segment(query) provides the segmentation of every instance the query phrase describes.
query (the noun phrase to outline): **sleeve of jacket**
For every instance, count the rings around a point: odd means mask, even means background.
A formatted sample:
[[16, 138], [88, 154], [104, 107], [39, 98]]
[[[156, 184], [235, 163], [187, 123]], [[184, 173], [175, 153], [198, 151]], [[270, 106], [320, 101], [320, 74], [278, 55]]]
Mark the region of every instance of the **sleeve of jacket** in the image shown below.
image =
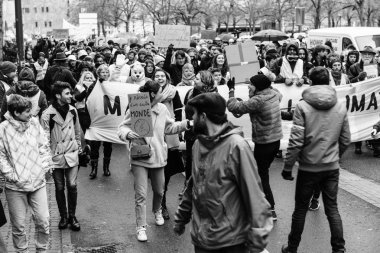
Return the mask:
[[192, 214], [192, 196], [193, 180], [191, 176], [189, 179], [186, 187], [181, 201], [180, 202], [176, 212], [174, 216], [175, 218], [175, 223], [182, 224], [180, 225], [185, 225], [190, 222]]
[[178, 121], [182, 121], [182, 111], [183, 105], [180, 97], [178, 91], [176, 91], [175, 97], [173, 99], [173, 107], [175, 116], [175, 120]]
[[247, 142], [243, 141], [237, 144], [232, 150], [229, 161], [230, 165], [229, 167], [232, 168], [235, 177], [241, 194], [242, 200], [245, 206], [248, 217], [250, 226], [247, 239], [247, 244], [251, 251], [250, 252], [258, 253], [264, 250], [268, 243], [268, 236], [273, 227], [273, 222], [269, 204], [263, 192], [260, 178], [258, 174], [256, 163], [251, 150]]
[[167, 52], [164, 63], [163, 69], [168, 72], [170, 73], [171, 64], [171, 60], [173, 53], [173, 49], [168, 49]]
[[51, 140], [50, 123], [49, 125], [50, 117], [50, 113], [49, 115], [46, 111], [44, 112], [43, 112], [41, 117], [40, 122], [42, 128], [45, 134], [45, 136], [47, 139], [47, 144], [50, 152], [52, 152], [50, 143], [51, 145], [50, 138]]
[[341, 131], [339, 138], [339, 157], [342, 157], [343, 154], [346, 150], [350, 144], [351, 140], [351, 136], [349, 124], [347, 113], [346, 112], [344, 119]]
[[127, 139], [128, 134], [132, 131], [131, 126], [131, 119], [130, 110], [128, 109], [126, 113], [125, 117], [121, 124], [119, 125], [117, 134], [121, 140], [126, 141]]
[[[18, 180], [15, 177], [15, 173], [13, 173], [14, 169], [10, 161], [9, 160], [8, 154], [5, 147], [6, 147], [4, 136], [3, 134], [0, 134], [0, 169], [1, 173], [8, 182], [14, 183]], [[5, 128], [1, 127], [0, 129], [3, 133], [4, 129]]]
[[251, 113], [256, 111], [262, 106], [263, 102], [258, 96], [253, 96], [247, 101], [239, 101], [235, 98], [233, 97], [228, 99], [227, 106], [228, 110], [232, 113], [242, 114]]
[[170, 113], [166, 107], [165, 108], [165, 134], [169, 135], [176, 134], [180, 133], [186, 130], [188, 130], [187, 127], [187, 120], [180, 121], [176, 122], [174, 118], [171, 117]]
[[78, 152], [81, 153], [82, 153], [81, 140], [81, 129], [79, 121], [79, 117], [78, 113], [76, 109], [74, 109], [74, 111], [76, 114], [76, 121], [74, 123], [75, 137], [78, 147]]
[[347, 74], [349, 79], [351, 83], [355, 83], [360, 81], [359, 80], [358, 77], [359, 73], [357, 73], [356, 64], [352, 64], [348, 70], [348, 73]]
[[39, 118], [41, 118], [43, 112], [48, 108], [48, 104], [47, 99], [45, 93], [41, 90], [39, 101], [39, 104], [40, 110], [38, 114]]
[[54, 168], [54, 163], [53, 163], [50, 149], [50, 145], [49, 140], [46, 135], [46, 133], [41, 125], [38, 122], [39, 131], [39, 135], [38, 142], [39, 152], [42, 162], [43, 168], [45, 172], [45, 173]]
[[305, 130], [305, 116], [300, 105], [301, 104], [297, 104], [294, 112], [293, 119], [293, 127], [292, 125], [288, 146], [287, 151], [284, 162], [284, 170], [291, 171], [298, 157], [299, 152], [302, 150], [304, 144]]

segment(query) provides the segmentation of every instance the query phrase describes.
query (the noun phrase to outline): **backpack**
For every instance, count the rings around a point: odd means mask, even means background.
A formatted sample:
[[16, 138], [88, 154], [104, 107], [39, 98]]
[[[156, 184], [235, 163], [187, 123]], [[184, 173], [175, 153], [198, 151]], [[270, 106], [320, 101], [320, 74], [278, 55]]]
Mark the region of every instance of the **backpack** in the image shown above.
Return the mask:
[[[53, 128], [54, 128], [55, 122], [53, 119], [53, 116], [54, 118], [55, 114], [50, 114], [49, 122], [49, 126], [50, 132], [50, 134]], [[73, 120], [75, 125], [77, 115], [75, 111], [76, 110], [70, 110], [70, 111], [73, 115]]]

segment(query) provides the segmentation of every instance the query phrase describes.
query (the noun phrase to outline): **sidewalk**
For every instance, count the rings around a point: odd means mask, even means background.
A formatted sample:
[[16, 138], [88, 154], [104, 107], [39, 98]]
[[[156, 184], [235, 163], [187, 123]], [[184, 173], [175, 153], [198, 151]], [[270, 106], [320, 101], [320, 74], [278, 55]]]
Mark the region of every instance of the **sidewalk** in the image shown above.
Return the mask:
[[[70, 231], [69, 229], [61, 231], [58, 228], [58, 223], [60, 218], [58, 208], [56, 203], [55, 194], [54, 183], [51, 179], [50, 181], [48, 181], [46, 186], [48, 198], [50, 221], [50, 230], [49, 247], [48, 252], [55, 253], [67, 253], [74, 252], [71, 244]], [[8, 206], [5, 198], [5, 194], [3, 192], [0, 196], [7, 218], [7, 222], [0, 230], [7, 247], [9, 253], [13, 253], [15, 252], [12, 241], [12, 230], [9, 218]], [[29, 210], [28, 217], [29, 217], [26, 226], [27, 234], [29, 242], [29, 247], [30, 253], [34, 253], [36, 252], [34, 244], [34, 222], [33, 222], [31, 213]]]

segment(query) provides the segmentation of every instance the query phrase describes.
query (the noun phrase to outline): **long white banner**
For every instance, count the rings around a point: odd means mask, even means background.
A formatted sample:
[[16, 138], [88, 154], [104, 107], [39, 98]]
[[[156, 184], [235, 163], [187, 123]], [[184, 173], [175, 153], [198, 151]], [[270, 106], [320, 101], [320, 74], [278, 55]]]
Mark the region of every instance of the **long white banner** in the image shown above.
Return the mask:
[[[136, 93], [138, 89], [138, 85], [115, 82], [105, 82], [102, 84], [97, 84], [88, 99], [87, 104], [91, 119], [91, 125], [84, 138], [91, 140], [107, 141], [115, 143], [124, 143], [117, 137], [117, 130], [118, 126], [122, 121], [128, 105], [128, 94]], [[334, 87], [336, 88], [339, 101], [345, 103], [347, 107], [350, 125], [352, 142], [371, 139], [370, 133], [373, 125], [380, 120], [379, 114], [380, 110], [379, 105], [377, 100], [380, 100], [380, 78], [376, 78], [345, 86]], [[309, 87], [305, 85], [301, 87], [294, 86], [287, 86], [284, 84], [275, 84], [272, 86], [282, 92], [283, 98], [280, 105], [282, 110], [291, 110], [302, 98], [302, 92]], [[237, 125], [243, 126], [244, 136], [249, 139], [251, 135], [251, 128], [249, 115], [247, 114], [239, 118], [235, 118], [232, 114], [228, 112], [228, 117], [230, 121]], [[246, 84], [236, 85], [235, 96], [248, 101], [248, 88]], [[283, 125], [284, 137], [282, 141], [282, 148], [286, 148], [290, 132], [292, 121], [283, 121]], [[183, 102], [186, 92], [193, 87], [185, 86], [176, 87]], [[228, 89], [226, 85], [218, 87], [218, 92], [228, 101]]]

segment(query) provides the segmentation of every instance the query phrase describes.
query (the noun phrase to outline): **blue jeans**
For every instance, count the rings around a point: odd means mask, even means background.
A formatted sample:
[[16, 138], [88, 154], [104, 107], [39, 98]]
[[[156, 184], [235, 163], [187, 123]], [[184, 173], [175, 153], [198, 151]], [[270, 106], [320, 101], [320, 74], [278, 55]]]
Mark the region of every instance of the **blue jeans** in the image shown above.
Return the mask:
[[35, 225], [35, 240], [37, 252], [41, 253], [46, 251], [47, 253], [49, 237], [49, 212], [46, 188], [45, 186], [33, 192], [23, 192], [6, 189], [5, 193], [8, 204], [10, 218], [12, 229], [13, 245], [17, 253], [28, 252], [28, 241], [25, 227], [27, 218], [28, 206], [32, 207], [33, 218]]
[[152, 208], [153, 214], [161, 209], [161, 204], [164, 192], [165, 177], [164, 176], [164, 168], [147, 168], [140, 166], [134, 165], [132, 164], [131, 166], [134, 177], [135, 202], [136, 222], [137, 227], [146, 226], [146, 202], [148, 183], [148, 175], [151, 180], [151, 182], [153, 193], [153, 203]]
[[343, 227], [341, 218], [338, 210], [337, 199], [339, 175], [339, 169], [336, 170], [313, 173], [299, 170], [296, 184], [295, 203], [295, 209], [292, 216], [292, 220], [291, 231], [288, 237], [288, 245], [290, 251], [296, 251], [299, 245], [304, 227], [306, 214], [308, 210], [310, 199], [312, 198], [315, 187], [318, 184], [321, 190], [326, 215], [330, 226], [331, 236], [331, 242], [333, 253], [341, 253], [345, 252], [345, 241], [343, 237]]
[[[75, 217], [76, 208], [77, 204], [77, 182], [78, 166], [70, 168], [64, 169], [54, 169], [53, 173], [53, 177], [55, 184], [55, 190], [57, 203], [61, 218], [62, 217], [67, 218], [67, 212], [69, 215], [69, 217]], [[66, 207], [65, 186], [65, 181], [66, 183], [67, 190], [68, 196], [68, 212]]]

